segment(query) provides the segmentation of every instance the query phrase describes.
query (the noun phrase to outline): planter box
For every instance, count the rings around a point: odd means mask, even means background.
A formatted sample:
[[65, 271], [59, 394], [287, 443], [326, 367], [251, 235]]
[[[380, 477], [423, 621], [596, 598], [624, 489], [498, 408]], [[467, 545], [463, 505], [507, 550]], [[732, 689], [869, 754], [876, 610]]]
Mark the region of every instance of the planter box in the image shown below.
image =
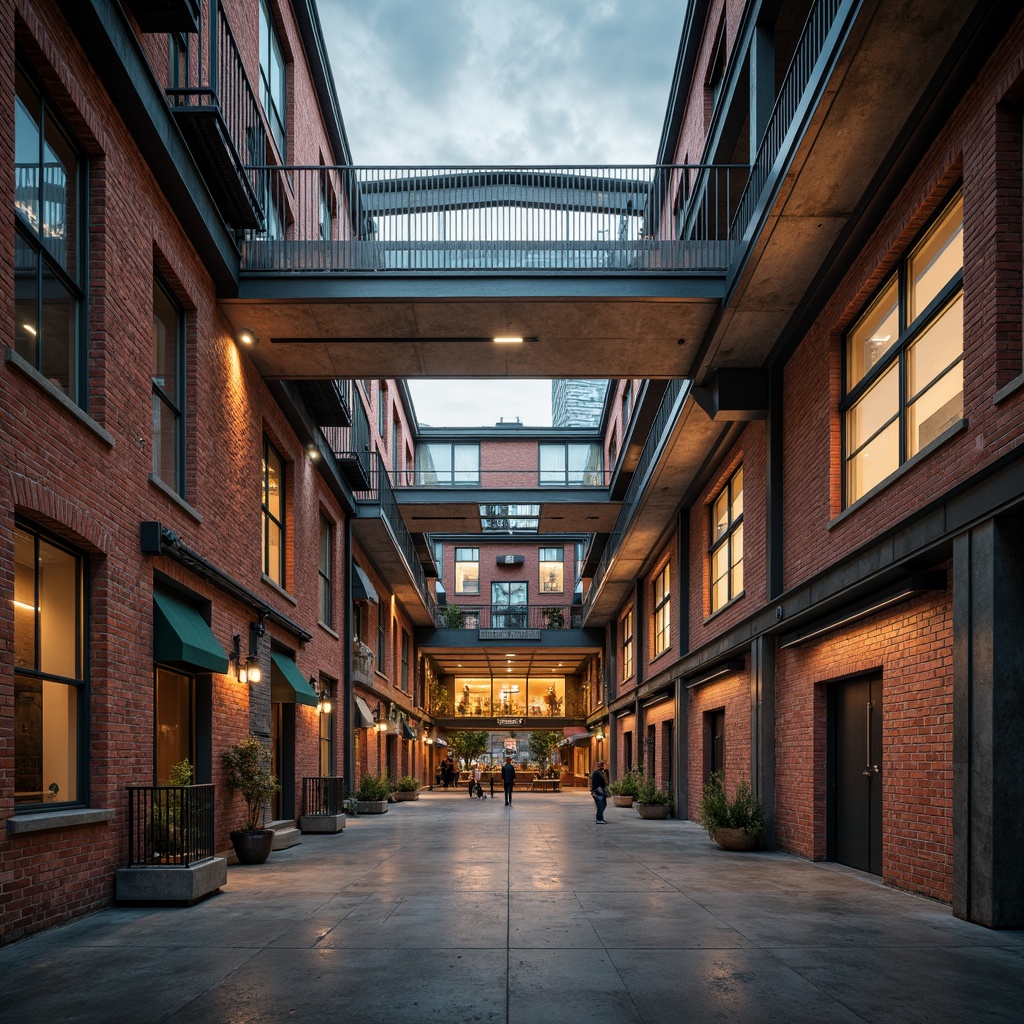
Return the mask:
[[388, 800], [370, 801], [365, 801], [357, 800], [356, 805], [357, 814], [363, 815], [368, 814], [382, 814], [387, 812], [388, 808]]
[[632, 795], [624, 794], [613, 794], [611, 798], [613, 805], [617, 807], [632, 807], [634, 799]]
[[217, 891], [227, 883], [227, 861], [222, 857], [214, 857], [186, 867], [141, 867], [116, 870], [116, 900], [120, 903], [167, 905], [171, 904], [189, 906]]
[[303, 833], [322, 834], [335, 834], [344, 830], [346, 823], [346, 817], [344, 813], [333, 815], [302, 815], [299, 820], [299, 827]]
[[757, 849], [759, 842], [759, 837], [752, 836], [743, 829], [739, 828], [717, 828], [714, 834], [714, 842], [724, 849], [732, 851], [749, 851]]
[[394, 802], [400, 802], [414, 800], [418, 799], [419, 795], [419, 790], [413, 791], [396, 791], [392, 794]]
[[669, 805], [665, 804], [651, 804], [637, 803], [636, 807], [641, 818], [650, 819], [666, 819], [669, 815]]

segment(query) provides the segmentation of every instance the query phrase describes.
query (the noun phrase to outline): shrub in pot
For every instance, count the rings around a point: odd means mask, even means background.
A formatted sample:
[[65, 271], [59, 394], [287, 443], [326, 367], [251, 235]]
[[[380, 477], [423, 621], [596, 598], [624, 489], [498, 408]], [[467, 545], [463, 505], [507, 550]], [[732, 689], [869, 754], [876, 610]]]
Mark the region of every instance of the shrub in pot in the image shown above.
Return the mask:
[[671, 812], [672, 800], [670, 794], [658, 788], [652, 776], [645, 776], [638, 788], [636, 799], [638, 813], [643, 818], [656, 819], [667, 818]]
[[356, 793], [357, 810], [360, 814], [383, 813], [387, 811], [387, 804], [391, 798], [394, 788], [391, 781], [386, 775], [380, 774], [374, 775], [366, 774], [361, 777]]
[[708, 832], [710, 837], [721, 847], [732, 850], [749, 850], [756, 849], [766, 826], [763, 804], [753, 793], [747, 781], [743, 778], [737, 784], [735, 798], [730, 802], [725, 791], [721, 772], [713, 772], [705, 783], [702, 797], [697, 814], [697, 820]]
[[251, 735], [223, 752], [223, 763], [226, 770], [226, 783], [230, 792], [240, 794], [244, 800], [246, 811], [241, 827], [229, 834], [239, 863], [262, 863], [268, 858], [273, 846], [274, 831], [264, 828], [266, 804], [281, 786], [270, 769], [270, 754], [255, 736]]
[[614, 806], [630, 807], [637, 796], [643, 776], [638, 765], [634, 765], [631, 769], [624, 773], [622, 777], [609, 784], [608, 790], [612, 797]]
[[414, 777], [409, 775], [403, 775], [398, 781], [392, 794], [395, 801], [407, 801], [417, 799], [421, 785], [420, 781]]

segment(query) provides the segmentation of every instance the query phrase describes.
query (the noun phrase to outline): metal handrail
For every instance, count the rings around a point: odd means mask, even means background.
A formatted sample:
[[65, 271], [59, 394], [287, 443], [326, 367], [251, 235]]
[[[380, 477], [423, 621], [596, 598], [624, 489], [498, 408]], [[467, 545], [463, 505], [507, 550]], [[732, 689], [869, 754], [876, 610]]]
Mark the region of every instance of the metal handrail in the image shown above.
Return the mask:
[[214, 828], [214, 784], [182, 786], [128, 786], [128, 867], [185, 867], [213, 857], [215, 853]]
[[342, 776], [303, 777], [302, 796], [302, 816], [314, 816], [337, 815], [344, 813], [344, 801], [345, 797], [344, 780]]
[[[417, 491], [433, 489], [448, 491], [462, 488], [487, 490], [536, 488], [547, 491], [608, 488], [612, 475], [612, 470], [596, 469], [559, 471], [532, 469], [478, 469], [430, 470], [420, 468], [395, 471], [391, 474], [395, 487]], [[558, 480], [552, 479], [555, 475], [561, 476]]]
[[463, 603], [457, 596], [448, 606], [438, 608], [433, 619], [438, 629], [578, 629], [582, 627], [582, 608], [578, 603], [552, 602], [540, 604], [525, 604]]

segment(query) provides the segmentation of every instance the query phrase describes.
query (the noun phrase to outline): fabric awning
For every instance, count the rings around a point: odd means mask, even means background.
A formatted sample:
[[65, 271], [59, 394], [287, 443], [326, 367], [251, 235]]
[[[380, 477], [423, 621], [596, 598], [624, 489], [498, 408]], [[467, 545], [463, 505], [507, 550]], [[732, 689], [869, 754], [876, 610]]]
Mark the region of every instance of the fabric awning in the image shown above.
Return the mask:
[[154, 614], [153, 655], [155, 661], [188, 669], [224, 673], [228, 671], [228, 655], [217, 640], [209, 626], [196, 609], [185, 601], [166, 592], [154, 591]]
[[572, 744], [576, 745], [589, 742], [591, 735], [587, 728], [575, 726], [577, 727], [563, 727], [563, 734], [566, 740]]
[[353, 600], [360, 601], [366, 601], [374, 603], [379, 603], [379, 598], [367, 574], [357, 565], [353, 565]]
[[284, 654], [271, 652], [272, 667], [271, 678], [271, 701], [279, 703], [295, 703], [315, 707], [320, 703], [317, 695], [292, 658]]
[[439, 737], [434, 740], [434, 745], [440, 747], [447, 747], [448, 745], [446, 741], [442, 738]]
[[355, 707], [355, 728], [363, 728], [372, 729], [374, 725], [373, 715], [369, 707], [363, 698], [356, 695], [354, 699]]
[[416, 738], [416, 731], [411, 727], [407, 721], [403, 719], [401, 722], [401, 734], [404, 739], [411, 740]]

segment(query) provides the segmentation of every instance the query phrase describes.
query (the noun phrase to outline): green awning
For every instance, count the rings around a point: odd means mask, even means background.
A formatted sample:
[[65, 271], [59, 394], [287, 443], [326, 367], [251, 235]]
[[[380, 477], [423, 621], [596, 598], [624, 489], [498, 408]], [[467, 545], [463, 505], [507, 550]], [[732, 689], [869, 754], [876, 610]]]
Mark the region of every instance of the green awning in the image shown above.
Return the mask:
[[155, 661], [192, 670], [226, 673], [228, 669], [228, 656], [197, 609], [185, 601], [166, 592], [154, 591], [154, 625], [153, 644]]
[[319, 702], [317, 695], [292, 658], [286, 655], [272, 652], [271, 657], [272, 666], [271, 679], [271, 701], [281, 703], [296, 703], [316, 707]]
[[355, 728], [363, 728], [372, 729], [375, 725], [372, 712], [364, 699], [359, 696], [355, 696], [354, 700], [355, 708]]
[[416, 738], [416, 731], [403, 719], [401, 723], [401, 732], [404, 739], [411, 740]]

